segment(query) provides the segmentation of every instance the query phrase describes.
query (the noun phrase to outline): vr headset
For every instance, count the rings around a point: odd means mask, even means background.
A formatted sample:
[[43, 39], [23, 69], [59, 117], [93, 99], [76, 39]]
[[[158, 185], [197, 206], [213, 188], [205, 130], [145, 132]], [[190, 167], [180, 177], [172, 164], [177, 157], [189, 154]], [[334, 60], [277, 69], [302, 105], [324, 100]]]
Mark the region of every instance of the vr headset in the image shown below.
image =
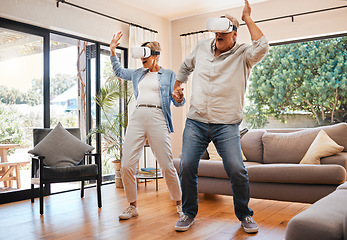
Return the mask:
[[233, 25], [233, 23], [227, 18], [223, 16], [220, 18], [211, 18], [207, 20], [206, 26], [207, 30], [212, 32], [219, 33], [229, 33], [233, 31], [236, 31], [237, 33], [237, 27]]
[[150, 47], [144, 47], [150, 42], [147, 42], [143, 44], [142, 43], [141, 47], [133, 47], [131, 50], [131, 52], [132, 58], [136, 59], [147, 58], [151, 56], [152, 55], [160, 55], [160, 52], [158, 51], [154, 51], [149, 48]]

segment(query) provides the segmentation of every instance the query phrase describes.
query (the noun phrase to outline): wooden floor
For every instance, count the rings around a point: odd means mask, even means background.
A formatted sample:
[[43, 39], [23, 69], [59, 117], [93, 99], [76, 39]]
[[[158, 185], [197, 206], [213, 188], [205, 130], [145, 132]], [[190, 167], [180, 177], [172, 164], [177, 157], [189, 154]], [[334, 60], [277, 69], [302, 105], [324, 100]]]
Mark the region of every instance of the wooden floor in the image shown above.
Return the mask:
[[23, 239], [27, 240], [34, 239], [115, 239], [120, 240], [135, 239], [168, 240], [173, 239], [202, 240], [246, 239], [271, 240], [283, 240], [288, 220], [311, 205], [307, 204], [273, 201], [267, 200], [251, 199], [250, 206], [255, 212], [254, 219], [259, 223], [259, 232], [255, 234], [248, 234], [244, 233], [234, 213], [233, 206], [233, 198], [229, 196], [199, 194], [199, 212], [194, 225], [186, 232], [175, 232], [174, 226], [178, 218], [174, 202], [170, 200], [164, 181], [159, 180], [159, 192], [155, 192], [155, 181], [148, 183], [146, 188], [141, 182], [138, 189], [139, 197], [139, 216], [128, 220], [119, 221], [117, 216], [127, 207], [123, 189], [115, 188], [114, 184], [102, 186], [103, 208], [97, 209], [96, 188], [86, 189], [85, 199], [81, 199], [78, 191], [53, 195], [45, 198], [45, 214], [40, 216], [38, 198], [33, 205], [29, 200], [13, 203], [0, 205], [0, 239]]

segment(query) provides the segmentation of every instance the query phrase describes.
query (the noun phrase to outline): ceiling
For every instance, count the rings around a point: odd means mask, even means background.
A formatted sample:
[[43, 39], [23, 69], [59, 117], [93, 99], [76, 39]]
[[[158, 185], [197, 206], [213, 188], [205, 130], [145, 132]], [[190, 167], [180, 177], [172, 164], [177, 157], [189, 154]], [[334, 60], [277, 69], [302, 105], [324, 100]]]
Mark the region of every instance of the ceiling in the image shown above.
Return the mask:
[[[211, 12], [243, 6], [244, 4], [244, 0], [172, 0], [168, 1], [158, 0], [145, 0], [147, 1], [139, 0], [117, 0], [142, 10], [150, 13], [156, 15], [172, 20], [205, 13]], [[260, 2], [267, 1], [268, 0], [249, 0], [249, 3], [252, 4]]]

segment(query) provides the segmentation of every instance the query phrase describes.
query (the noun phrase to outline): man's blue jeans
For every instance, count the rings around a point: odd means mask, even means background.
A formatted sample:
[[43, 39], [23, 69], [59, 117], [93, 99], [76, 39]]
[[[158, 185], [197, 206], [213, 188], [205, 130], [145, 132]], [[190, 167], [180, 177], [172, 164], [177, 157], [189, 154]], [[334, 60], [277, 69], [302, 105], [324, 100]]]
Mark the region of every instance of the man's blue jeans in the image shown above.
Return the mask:
[[182, 202], [183, 212], [191, 218], [195, 218], [198, 211], [198, 194], [197, 175], [199, 162], [202, 155], [206, 149], [210, 141], [213, 141], [217, 150], [223, 161], [224, 168], [230, 180], [233, 193], [234, 207], [236, 216], [240, 221], [248, 216], [253, 215], [253, 211], [248, 206], [250, 195], [249, 182], [248, 175], [243, 163], [241, 150], [239, 128], [239, 124], [207, 124], [191, 119], [187, 119], [183, 135], [182, 153], [180, 165], [180, 171], [179, 175], [181, 183], [182, 193]]

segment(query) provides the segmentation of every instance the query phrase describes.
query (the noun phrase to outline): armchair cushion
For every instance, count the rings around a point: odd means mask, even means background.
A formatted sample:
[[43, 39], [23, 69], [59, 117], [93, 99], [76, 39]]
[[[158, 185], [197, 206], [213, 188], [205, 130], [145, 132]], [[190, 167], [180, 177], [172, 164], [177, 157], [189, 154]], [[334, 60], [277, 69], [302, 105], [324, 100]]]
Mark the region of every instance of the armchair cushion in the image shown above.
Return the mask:
[[43, 179], [58, 180], [62, 180], [72, 178], [77, 178], [81, 177], [82, 178], [94, 176], [98, 174], [98, 168], [96, 164], [89, 164], [87, 165], [82, 165], [70, 167], [57, 167], [45, 166], [44, 169]]
[[29, 153], [41, 156], [45, 156], [44, 164], [48, 166], [61, 167], [65, 167], [74, 166], [80, 163], [83, 158], [85, 153], [91, 151], [95, 148], [87, 144], [86, 144], [71, 134], [59, 123], [45, 138], [44, 138], [33, 148], [35, 149], [30, 150]]

